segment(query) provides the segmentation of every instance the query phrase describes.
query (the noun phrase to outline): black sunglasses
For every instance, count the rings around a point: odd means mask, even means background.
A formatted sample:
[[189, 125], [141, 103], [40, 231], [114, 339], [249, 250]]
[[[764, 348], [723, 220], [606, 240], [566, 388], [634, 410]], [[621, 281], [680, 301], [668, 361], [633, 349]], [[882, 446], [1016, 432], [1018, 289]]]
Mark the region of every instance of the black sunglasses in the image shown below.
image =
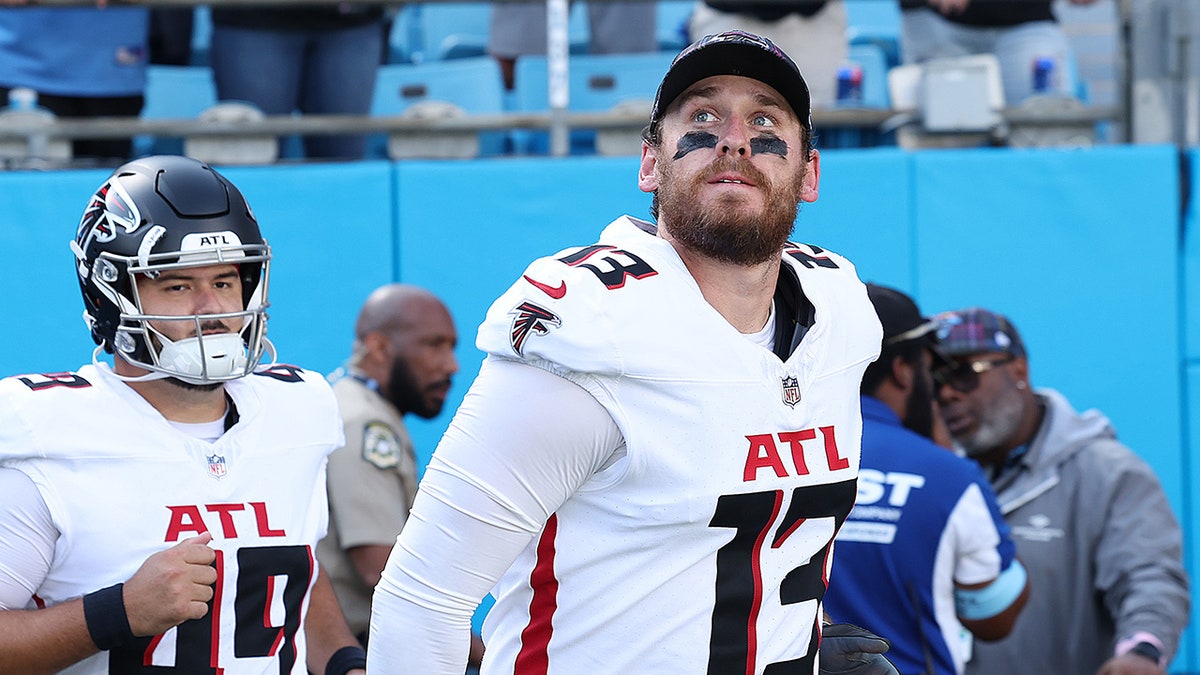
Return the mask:
[[947, 359], [933, 367], [931, 373], [934, 381], [939, 387], [948, 386], [961, 393], [969, 393], [975, 390], [980, 384], [980, 375], [996, 367], [1014, 361], [1016, 357], [1011, 355], [995, 359], [980, 359], [965, 361], [956, 361]]

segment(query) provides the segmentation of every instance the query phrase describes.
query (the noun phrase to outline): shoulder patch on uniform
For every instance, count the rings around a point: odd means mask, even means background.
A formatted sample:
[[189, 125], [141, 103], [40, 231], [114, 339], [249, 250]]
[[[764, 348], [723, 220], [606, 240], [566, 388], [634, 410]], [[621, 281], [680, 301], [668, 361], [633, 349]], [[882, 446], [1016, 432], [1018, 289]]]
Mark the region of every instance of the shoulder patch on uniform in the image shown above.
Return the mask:
[[379, 469], [390, 469], [395, 467], [399, 464], [403, 447], [395, 431], [389, 426], [380, 422], [369, 422], [364, 427], [362, 458]]

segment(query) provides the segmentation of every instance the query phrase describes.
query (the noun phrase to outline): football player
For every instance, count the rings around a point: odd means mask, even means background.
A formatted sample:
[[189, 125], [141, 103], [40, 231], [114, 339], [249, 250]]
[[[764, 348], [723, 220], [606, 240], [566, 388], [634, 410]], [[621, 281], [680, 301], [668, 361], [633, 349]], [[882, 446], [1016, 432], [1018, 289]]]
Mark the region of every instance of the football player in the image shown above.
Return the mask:
[[644, 139], [638, 182], [654, 199], [655, 224], [622, 215], [602, 232], [598, 242], [534, 261], [488, 312], [476, 342], [489, 356], [437, 449], [374, 597], [369, 649], [372, 674], [460, 675], [467, 660], [471, 613], [490, 590], [497, 599], [484, 624], [484, 675], [520, 673], [815, 673], [832, 540], [854, 503], [861, 428], [857, 388], [865, 368], [880, 352], [881, 329], [863, 286], [847, 259], [816, 246], [788, 243], [799, 203], [817, 199], [820, 155], [812, 148], [809, 92], [796, 64], [771, 43], [753, 34], [731, 32], [706, 37], [680, 53], [662, 81]]
[[74, 372], [14, 376], [0, 382], [0, 542], [0, 672], [297, 674], [364, 672], [366, 655], [347, 628], [326, 576], [314, 563], [313, 550], [326, 529], [325, 457], [343, 441], [336, 403], [322, 376], [275, 362], [265, 334], [270, 251], [240, 190], [207, 165], [184, 157], [140, 158], [118, 168], [90, 199], [71, 245], [88, 323], [97, 346], [91, 363]]

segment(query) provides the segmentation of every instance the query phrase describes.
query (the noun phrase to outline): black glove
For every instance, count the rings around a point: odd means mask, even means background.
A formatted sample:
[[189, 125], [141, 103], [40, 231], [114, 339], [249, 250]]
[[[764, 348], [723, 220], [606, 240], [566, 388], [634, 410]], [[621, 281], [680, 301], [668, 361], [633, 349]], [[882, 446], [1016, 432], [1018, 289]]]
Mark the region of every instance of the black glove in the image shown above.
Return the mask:
[[850, 624], [841, 623], [824, 626], [819, 651], [819, 672], [823, 675], [900, 675], [898, 670], [882, 654], [890, 649], [890, 643], [885, 639], [857, 626]]

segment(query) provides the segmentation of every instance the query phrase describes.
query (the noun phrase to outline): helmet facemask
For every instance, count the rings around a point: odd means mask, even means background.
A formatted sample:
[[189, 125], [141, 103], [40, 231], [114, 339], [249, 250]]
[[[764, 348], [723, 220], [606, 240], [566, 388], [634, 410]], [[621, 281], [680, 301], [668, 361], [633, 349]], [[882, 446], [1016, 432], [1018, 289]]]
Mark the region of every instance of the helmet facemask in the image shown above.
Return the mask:
[[[271, 345], [266, 338], [266, 298], [270, 253], [265, 243], [260, 245], [228, 245], [196, 252], [150, 254], [141, 260], [101, 252], [92, 268], [92, 283], [121, 310], [112, 343], [105, 347], [130, 364], [155, 373], [138, 379], [174, 377], [192, 384], [208, 384], [240, 378], [252, 373]], [[139, 285], [147, 279], [154, 279], [165, 272], [225, 264], [236, 265], [243, 289], [244, 310], [221, 313], [181, 315], [154, 314], [145, 311]], [[169, 331], [190, 336], [172, 340], [162, 328], [187, 325], [185, 330]], [[233, 233], [218, 233], [220, 237], [237, 239]], [[235, 332], [213, 332], [214, 328], [227, 331], [232, 327]]]
[[[265, 337], [270, 251], [247, 204], [236, 187], [206, 165], [187, 158], [163, 156], [136, 160], [117, 170], [92, 198], [71, 246], [85, 303], [85, 318], [98, 345], [93, 361], [104, 351], [149, 373], [138, 377], [120, 376], [129, 382], [172, 377], [193, 385], [209, 385], [243, 377], [254, 371], [268, 351], [274, 360], [274, 349]], [[226, 266], [234, 268], [241, 287], [241, 308], [234, 310], [226, 297], [219, 313], [199, 314], [162, 313], [152, 304], [147, 306], [146, 284], [162, 279], [170, 285], [175, 274], [186, 284], [191, 277], [221, 280], [225, 273], [190, 273], [185, 270]]]

